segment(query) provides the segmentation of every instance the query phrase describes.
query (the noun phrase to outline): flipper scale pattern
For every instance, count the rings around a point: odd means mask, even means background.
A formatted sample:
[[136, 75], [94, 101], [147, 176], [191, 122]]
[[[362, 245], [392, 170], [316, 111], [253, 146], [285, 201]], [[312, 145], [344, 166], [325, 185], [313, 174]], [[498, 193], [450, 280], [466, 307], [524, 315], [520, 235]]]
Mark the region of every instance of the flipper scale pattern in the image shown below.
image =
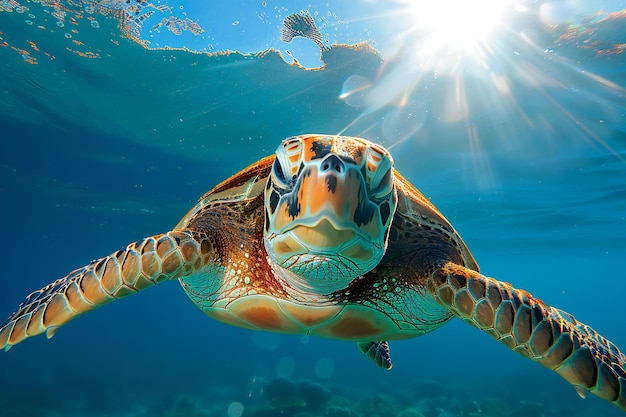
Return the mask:
[[523, 290], [513, 288], [510, 284], [486, 277], [474, 271], [452, 263], [447, 263], [428, 278], [427, 285], [437, 302], [468, 323], [486, 332], [513, 350], [555, 371], [574, 386], [581, 397], [587, 391], [613, 403], [622, 410], [626, 410], [626, 356], [612, 343], [587, 325], [577, 320], [570, 314], [547, 305]]
[[149, 237], [139, 242], [132, 243], [125, 248], [71, 272], [66, 276], [30, 294], [0, 328], [0, 348], [7, 349], [29, 337], [46, 332], [50, 338], [58, 327], [83, 314], [117, 299], [122, 298], [166, 280], [176, 279], [194, 269], [195, 263], [200, 256], [200, 243], [195, 240], [190, 231], [175, 231], [165, 234]]

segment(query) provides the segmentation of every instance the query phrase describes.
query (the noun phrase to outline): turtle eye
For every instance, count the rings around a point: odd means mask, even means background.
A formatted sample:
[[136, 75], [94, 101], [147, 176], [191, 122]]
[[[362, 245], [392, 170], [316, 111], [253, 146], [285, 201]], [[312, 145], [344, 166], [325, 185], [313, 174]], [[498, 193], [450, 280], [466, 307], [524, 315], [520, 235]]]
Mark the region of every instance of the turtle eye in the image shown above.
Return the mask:
[[380, 199], [384, 198], [393, 191], [394, 182], [393, 173], [393, 161], [390, 156], [384, 148], [373, 145], [365, 149], [365, 175], [370, 188], [370, 195], [376, 199]]
[[291, 187], [291, 183], [290, 179], [286, 176], [282, 166], [277, 158], [272, 165], [271, 175], [271, 179], [275, 186], [280, 189], [287, 190]]
[[380, 179], [377, 184], [372, 184], [371, 193], [372, 197], [377, 199], [381, 199], [387, 196], [393, 191], [393, 187], [392, 168], [389, 168], [384, 174]]

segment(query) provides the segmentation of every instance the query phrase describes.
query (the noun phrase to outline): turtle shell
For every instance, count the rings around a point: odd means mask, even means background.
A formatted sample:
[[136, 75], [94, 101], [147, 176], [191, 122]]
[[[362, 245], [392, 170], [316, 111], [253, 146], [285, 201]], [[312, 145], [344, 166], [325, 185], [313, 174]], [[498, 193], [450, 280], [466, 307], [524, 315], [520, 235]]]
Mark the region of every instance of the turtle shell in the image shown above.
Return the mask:
[[181, 278], [181, 283], [193, 302], [207, 314], [223, 322], [245, 328], [364, 341], [415, 337], [435, 329], [447, 321], [452, 315], [426, 294], [426, 280], [440, 261], [451, 261], [477, 271], [478, 266], [466, 245], [451, 225], [429, 200], [398, 173], [394, 171], [398, 203], [390, 228], [386, 253], [377, 266], [342, 289], [328, 294], [307, 293], [286, 285], [273, 265], [263, 242], [266, 220], [264, 193], [276, 157], [271, 156], [251, 165], [206, 193], [178, 224], [175, 229], [196, 230], [203, 234], [207, 229], [218, 230], [221, 237], [214, 242], [218, 256], [213, 269]]

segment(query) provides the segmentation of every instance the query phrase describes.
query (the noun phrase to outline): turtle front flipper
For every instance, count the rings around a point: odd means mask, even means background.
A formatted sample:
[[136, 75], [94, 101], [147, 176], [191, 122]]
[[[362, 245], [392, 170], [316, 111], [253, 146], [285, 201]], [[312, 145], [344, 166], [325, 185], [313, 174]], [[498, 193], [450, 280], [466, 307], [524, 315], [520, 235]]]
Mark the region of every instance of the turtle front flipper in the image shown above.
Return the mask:
[[27, 338], [45, 332], [49, 338], [53, 336], [57, 329], [76, 317], [117, 299], [125, 297], [164, 281], [178, 278], [194, 269], [194, 263], [200, 259], [201, 244], [193, 238], [192, 233], [188, 231], [174, 231], [166, 234], [149, 237], [139, 242], [132, 243], [125, 248], [76, 270], [28, 296], [25, 300], [0, 328], [0, 347], [6, 350]]
[[447, 263], [428, 278], [427, 285], [437, 302], [446, 307], [455, 315], [489, 334], [515, 351], [555, 371], [574, 386], [581, 397], [587, 390], [596, 395], [611, 402], [621, 409], [626, 411], [626, 358], [613, 343], [600, 335], [590, 327], [578, 321], [571, 315], [548, 305], [524, 291], [456, 264]]

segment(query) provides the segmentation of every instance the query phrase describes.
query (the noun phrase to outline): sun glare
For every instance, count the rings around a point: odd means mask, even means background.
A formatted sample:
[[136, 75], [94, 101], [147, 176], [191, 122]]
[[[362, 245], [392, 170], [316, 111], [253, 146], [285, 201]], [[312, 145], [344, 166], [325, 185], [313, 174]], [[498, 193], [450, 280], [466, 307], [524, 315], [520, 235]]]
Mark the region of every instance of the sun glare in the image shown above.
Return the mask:
[[489, 58], [495, 54], [500, 36], [506, 32], [507, 22], [513, 9], [513, 0], [397, 0], [390, 15], [394, 16], [394, 26], [389, 29], [395, 33], [386, 45], [382, 45], [381, 51], [386, 60], [376, 80], [368, 80], [361, 76], [350, 77], [344, 84], [340, 97], [353, 107], [365, 107], [365, 114], [373, 112], [389, 104], [398, 107], [406, 107], [411, 101], [411, 96], [424, 77], [434, 73], [438, 76], [449, 75], [456, 79], [467, 69], [475, 64], [490, 75]]
[[441, 52], [473, 53], [485, 42], [495, 29], [500, 25], [506, 10], [510, 3], [505, 0], [452, 0], [422, 1], [418, 0], [407, 3], [407, 17], [415, 31], [425, 35], [428, 44], [421, 46], [426, 50], [437, 50]]
[[[388, 148], [421, 141], [431, 144], [445, 143], [457, 149], [455, 141], [467, 141], [465, 147], [471, 151], [478, 184], [488, 188], [496, 183], [482, 148], [503, 140], [503, 149], [517, 146], [524, 150], [524, 144], [515, 142], [532, 131], [532, 137], [550, 138], [567, 136], [566, 131], [589, 139], [616, 154], [587, 123], [596, 123], [596, 118], [580, 112], [580, 98], [607, 106], [614, 115], [614, 108], [622, 108], [619, 98], [624, 96], [621, 86], [589, 71], [575, 56], [592, 52], [593, 45], [579, 45], [580, 51], [571, 53], [571, 40], [561, 48], [559, 32], [571, 37], [577, 34], [568, 27], [570, 9], [576, 2], [517, 0], [389, 0], [384, 4], [391, 4], [382, 15], [371, 15], [374, 22], [384, 22], [385, 42], [376, 46], [384, 59], [374, 75], [353, 74], [345, 80], [339, 98], [352, 107], [362, 109], [339, 133], [352, 129], [357, 136], [372, 131], [386, 139]], [[444, 137], [438, 136], [444, 127], [451, 127], [455, 134]], [[548, 119], [544, 114], [545, 109], [553, 110]], [[593, 80], [592, 88], [578, 88], [589, 84]]]
[[[468, 126], [467, 135], [476, 154], [481, 145], [479, 131], [474, 128], [471, 121], [475, 114], [485, 111], [496, 103], [496, 108], [503, 108], [512, 102], [508, 74], [501, 74], [492, 66], [498, 58], [506, 64], [511, 52], [503, 51], [503, 46], [511, 36], [511, 23], [519, 13], [524, 12], [523, 2], [528, 0], [395, 0], [387, 15], [392, 23], [387, 28], [392, 34], [380, 48], [385, 60], [374, 80], [358, 75], [349, 77], [344, 83], [340, 98], [353, 107], [362, 108], [362, 112], [344, 130], [359, 125], [380, 110], [384, 115], [381, 127], [383, 135], [393, 141], [393, 146], [415, 137], [431, 113], [442, 123], [463, 123]], [[477, 161], [484, 178], [490, 177], [488, 166]], [[365, 125], [365, 130], [372, 129], [377, 122], [374, 118], [371, 125]], [[439, 86], [437, 90], [429, 89], [435, 85]]]

